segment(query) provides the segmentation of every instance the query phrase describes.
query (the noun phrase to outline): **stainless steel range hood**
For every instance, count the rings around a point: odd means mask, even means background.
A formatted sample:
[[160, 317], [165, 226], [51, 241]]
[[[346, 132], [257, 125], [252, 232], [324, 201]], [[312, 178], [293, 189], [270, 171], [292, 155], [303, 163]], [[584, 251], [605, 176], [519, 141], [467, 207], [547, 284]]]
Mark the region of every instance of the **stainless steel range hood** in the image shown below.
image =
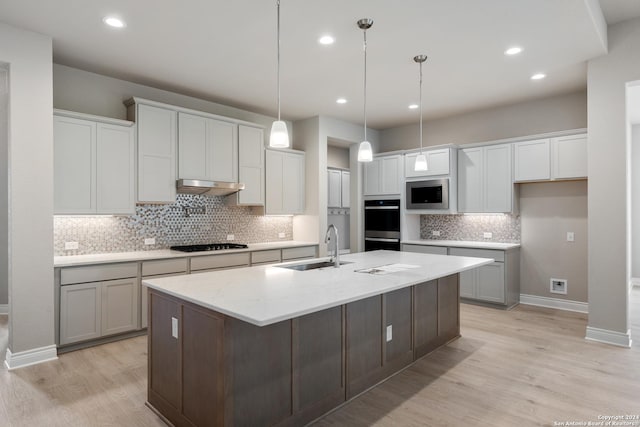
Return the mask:
[[176, 188], [178, 193], [189, 194], [193, 194], [215, 196], [224, 196], [235, 193], [245, 188], [244, 183], [226, 182], [218, 182], [203, 180], [179, 179], [176, 183]]

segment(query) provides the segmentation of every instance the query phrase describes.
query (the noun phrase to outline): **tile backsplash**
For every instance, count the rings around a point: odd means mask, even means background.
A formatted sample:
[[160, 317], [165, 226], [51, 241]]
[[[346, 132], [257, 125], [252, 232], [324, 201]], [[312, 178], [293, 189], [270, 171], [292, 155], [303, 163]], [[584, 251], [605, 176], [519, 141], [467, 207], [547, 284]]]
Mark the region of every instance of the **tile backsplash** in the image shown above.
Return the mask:
[[[443, 240], [492, 241], [506, 243], [519, 243], [521, 234], [521, 224], [519, 215], [498, 214], [494, 215], [470, 214], [459, 214], [455, 215], [421, 215], [420, 220], [420, 239]], [[492, 238], [488, 239], [484, 238], [484, 232], [492, 232]], [[439, 231], [441, 235], [437, 236], [433, 235], [433, 231]]]
[[[226, 242], [228, 234], [233, 234], [235, 243], [254, 243], [285, 240], [292, 240], [293, 230], [293, 222], [291, 216], [264, 216], [252, 208], [226, 205], [224, 198], [179, 194], [175, 203], [170, 205], [137, 205], [135, 214], [131, 216], [54, 216], [54, 252], [56, 256], [162, 249], [175, 245], [181, 245], [218, 242]], [[78, 249], [65, 250], [65, 242], [78, 242]], [[155, 238], [155, 245], [144, 245], [145, 238]], [[278, 233], [284, 233], [285, 237], [280, 238]]]

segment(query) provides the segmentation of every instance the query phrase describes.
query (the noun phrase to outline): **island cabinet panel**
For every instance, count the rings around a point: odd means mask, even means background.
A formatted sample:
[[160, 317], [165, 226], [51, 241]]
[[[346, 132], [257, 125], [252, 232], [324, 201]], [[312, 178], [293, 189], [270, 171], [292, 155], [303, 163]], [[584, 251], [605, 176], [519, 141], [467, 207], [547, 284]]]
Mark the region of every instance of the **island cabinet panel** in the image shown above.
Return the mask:
[[385, 354], [385, 358], [386, 370], [395, 371], [400, 368], [411, 363], [413, 359], [412, 334], [411, 301], [411, 288], [404, 288], [384, 295], [385, 315], [385, 339], [386, 343]]
[[438, 281], [434, 280], [415, 286], [414, 297], [414, 310], [415, 314], [414, 319], [415, 324], [414, 335], [415, 357], [417, 359], [427, 354], [437, 348], [438, 336]]
[[260, 426], [275, 425], [292, 415], [292, 383], [291, 379], [292, 365], [291, 349], [292, 345], [291, 321], [285, 321], [262, 327], [255, 326], [242, 321], [227, 317], [226, 322], [230, 335], [234, 338], [230, 341], [232, 356], [232, 374], [233, 418], [226, 424], [241, 426]]
[[438, 306], [437, 310], [438, 316], [438, 331], [439, 345], [442, 345], [460, 336], [459, 309], [459, 294], [458, 287], [459, 283], [458, 275], [452, 275], [438, 279]]

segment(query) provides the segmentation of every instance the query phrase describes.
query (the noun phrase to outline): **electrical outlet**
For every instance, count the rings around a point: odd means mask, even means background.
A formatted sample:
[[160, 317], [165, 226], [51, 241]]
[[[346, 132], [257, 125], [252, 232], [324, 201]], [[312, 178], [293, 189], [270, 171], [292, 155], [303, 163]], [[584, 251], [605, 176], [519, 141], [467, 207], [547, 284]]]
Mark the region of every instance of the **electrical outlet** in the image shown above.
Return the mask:
[[484, 232], [483, 235], [484, 238], [487, 239], [491, 239], [492, 237], [492, 232]]
[[147, 245], [154, 245], [156, 243], [156, 239], [154, 238], [145, 238], [144, 240], [144, 244]]
[[575, 236], [574, 232], [567, 232], [566, 237], [567, 242], [574, 242], [575, 240]]
[[235, 240], [235, 236], [232, 234], [228, 234], [227, 237], [227, 241], [231, 241]]
[[285, 233], [283, 232], [279, 232], [278, 234], [278, 238], [285, 238]]
[[386, 329], [386, 342], [388, 342], [392, 341], [392, 325], [388, 325]]
[[438, 230], [433, 230], [432, 233], [433, 236], [440, 236], [441, 232]]
[[558, 294], [562, 294], [566, 295], [567, 293], [567, 280], [565, 279], [559, 279], [551, 278], [550, 281], [550, 292], [553, 293]]
[[77, 242], [65, 242], [65, 247], [64, 245], [65, 250], [77, 250], [79, 247], [79, 243]]
[[172, 337], [178, 339], [178, 319], [174, 317], [171, 318]]

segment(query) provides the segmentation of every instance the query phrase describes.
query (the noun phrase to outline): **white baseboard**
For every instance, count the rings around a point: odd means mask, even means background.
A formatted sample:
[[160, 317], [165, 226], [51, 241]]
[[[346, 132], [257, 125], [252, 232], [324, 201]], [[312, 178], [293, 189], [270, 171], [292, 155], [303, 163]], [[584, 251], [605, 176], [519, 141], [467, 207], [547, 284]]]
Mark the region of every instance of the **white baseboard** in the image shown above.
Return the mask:
[[9, 312], [9, 308], [8, 304], [0, 304], [0, 315], [7, 315]]
[[632, 342], [630, 330], [625, 333], [614, 331], [601, 329], [587, 326], [585, 339], [587, 340], [599, 342], [603, 343], [627, 348], [631, 347]]
[[58, 359], [57, 358], [57, 350], [55, 345], [48, 346], [16, 353], [12, 353], [9, 348], [6, 350], [5, 365], [9, 370], [11, 370], [37, 364]]
[[576, 312], [584, 313], [588, 313], [588, 303], [569, 300], [524, 294], [520, 294], [520, 304], [530, 305]]

